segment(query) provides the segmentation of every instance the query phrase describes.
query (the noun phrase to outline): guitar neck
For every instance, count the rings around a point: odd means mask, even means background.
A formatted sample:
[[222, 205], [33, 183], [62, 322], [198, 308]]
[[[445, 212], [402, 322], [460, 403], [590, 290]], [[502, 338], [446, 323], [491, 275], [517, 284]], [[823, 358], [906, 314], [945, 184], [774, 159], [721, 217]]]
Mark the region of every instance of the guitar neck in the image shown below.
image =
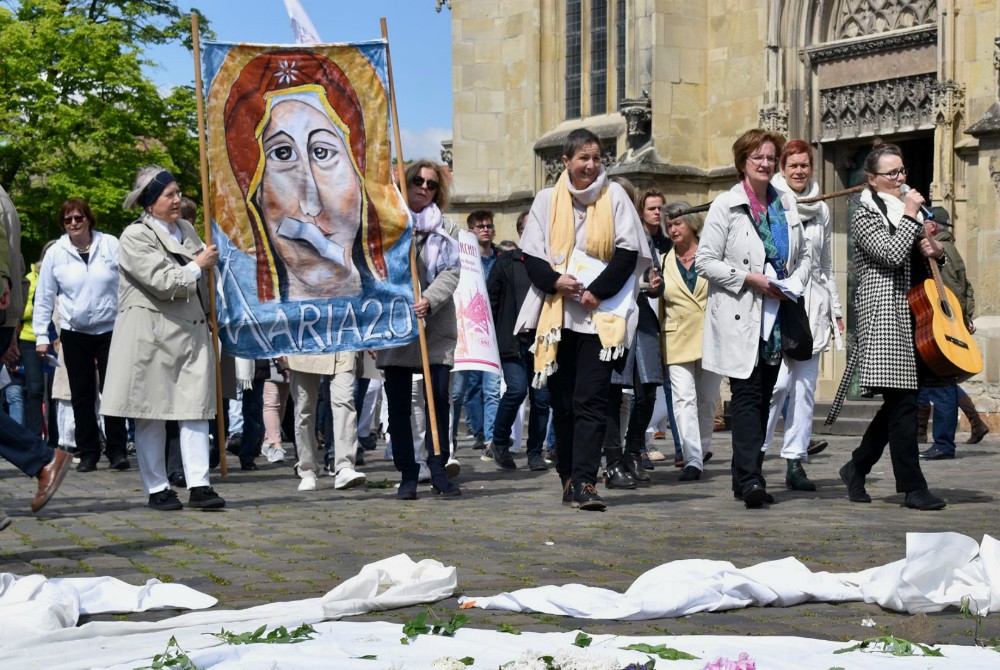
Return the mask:
[[947, 298], [943, 281], [940, 273], [939, 266], [935, 258], [927, 258], [937, 291], [939, 300], [943, 312], [950, 320], [955, 318]]

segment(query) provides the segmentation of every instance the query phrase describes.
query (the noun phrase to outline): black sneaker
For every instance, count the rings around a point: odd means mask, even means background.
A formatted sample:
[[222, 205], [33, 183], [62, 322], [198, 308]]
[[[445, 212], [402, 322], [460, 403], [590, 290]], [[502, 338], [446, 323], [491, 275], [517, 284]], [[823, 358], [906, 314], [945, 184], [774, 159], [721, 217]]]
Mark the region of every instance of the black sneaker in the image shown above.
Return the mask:
[[595, 484], [589, 483], [578, 483], [573, 486], [573, 506], [585, 511], [605, 511], [606, 505], [597, 492]]
[[530, 471], [546, 471], [549, 469], [545, 459], [541, 453], [529, 454], [528, 457], [527, 464]]
[[182, 473], [172, 473], [168, 475], [168, 480], [171, 486], [178, 488], [183, 489], [187, 488], [186, 483], [185, 475]]
[[573, 487], [571, 479], [565, 479], [562, 483], [562, 504], [575, 506], [573, 503]]
[[493, 444], [492, 447], [492, 460], [501, 470], [510, 471], [516, 470], [517, 468], [515, 461], [506, 446]]
[[121, 471], [130, 469], [130, 464], [127, 455], [123, 454], [120, 456], [109, 458], [109, 469]]
[[81, 459], [80, 463], [76, 467], [76, 471], [85, 473], [88, 472], [94, 472], [97, 468], [97, 462], [92, 459]]
[[912, 491], [906, 493], [904, 503], [905, 507], [924, 511], [930, 511], [943, 509], [946, 505], [946, 501], [930, 493], [928, 489], [921, 489]]
[[179, 510], [183, 508], [183, 504], [179, 499], [176, 493], [170, 488], [150, 494], [148, 504], [150, 508], [162, 511], [168, 511]]
[[355, 465], [361, 466], [366, 464], [364, 454], [364, 449], [359, 446], [356, 450], [356, 455]]
[[189, 502], [189, 506], [198, 509], [218, 509], [224, 507], [225, 502], [209, 485], [190, 488]]

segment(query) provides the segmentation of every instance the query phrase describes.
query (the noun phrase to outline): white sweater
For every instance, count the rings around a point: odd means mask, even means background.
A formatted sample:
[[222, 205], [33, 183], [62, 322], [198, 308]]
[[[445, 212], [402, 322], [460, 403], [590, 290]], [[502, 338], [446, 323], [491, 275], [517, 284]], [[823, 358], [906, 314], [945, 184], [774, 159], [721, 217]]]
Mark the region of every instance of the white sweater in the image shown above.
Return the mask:
[[32, 322], [38, 345], [49, 345], [48, 324], [52, 320], [54, 299], [58, 294], [58, 324], [60, 329], [95, 335], [112, 331], [117, 314], [118, 294], [118, 240], [114, 236], [93, 231], [88, 264], [84, 262], [65, 234], [47, 252], [42, 263], [35, 295], [35, 303]]

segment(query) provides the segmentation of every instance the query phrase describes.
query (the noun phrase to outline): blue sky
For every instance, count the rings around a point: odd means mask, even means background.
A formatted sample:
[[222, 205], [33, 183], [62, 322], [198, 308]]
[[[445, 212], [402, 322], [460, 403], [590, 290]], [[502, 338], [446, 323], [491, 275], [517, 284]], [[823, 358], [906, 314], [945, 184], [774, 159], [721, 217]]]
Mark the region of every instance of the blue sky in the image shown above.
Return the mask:
[[[407, 159], [426, 158], [440, 161], [440, 141], [451, 137], [452, 114], [450, 10], [435, 13], [435, 0], [300, 0], [323, 40], [329, 42], [361, 41], [381, 38], [380, 17], [386, 17], [404, 155]], [[179, 3], [181, 7], [196, 6], [209, 20], [218, 41], [284, 44], [293, 42], [289, 18], [282, 0], [186, 0]], [[148, 70], [149, 75], [159, 86], [194, 85], [193, 56], [180, 45], [149, 50], [147, 56], [158, 64]]]

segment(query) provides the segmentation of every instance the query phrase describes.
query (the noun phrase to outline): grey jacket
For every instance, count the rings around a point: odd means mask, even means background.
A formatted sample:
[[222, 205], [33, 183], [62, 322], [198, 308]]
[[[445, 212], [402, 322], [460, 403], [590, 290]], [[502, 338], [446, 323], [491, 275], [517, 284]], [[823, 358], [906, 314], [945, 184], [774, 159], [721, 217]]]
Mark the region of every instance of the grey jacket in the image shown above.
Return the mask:
[[[415, 237], [417, 248], [416, 268], [422, 296], [429, 301], [430, 309], [425, 321], [428, 360], [430, 364], [453, 366], [457, 337], [457, 320], [453, 296], [459, 282], [460, 266], [440, 272], [429, 285], [426, 279], [426, 271], [423, 254], [426, 235], [417, 233]], [[402, 347], [380, 350], [376, 354], [377, 365], [380, 369], [391, 366], [405, 367], [416, 370], [422, 370], [422, 363], [419, 339]], [[458, 240], [459, 228], [446, 217], [442, 219], [444, 230], [454, 239]]]

